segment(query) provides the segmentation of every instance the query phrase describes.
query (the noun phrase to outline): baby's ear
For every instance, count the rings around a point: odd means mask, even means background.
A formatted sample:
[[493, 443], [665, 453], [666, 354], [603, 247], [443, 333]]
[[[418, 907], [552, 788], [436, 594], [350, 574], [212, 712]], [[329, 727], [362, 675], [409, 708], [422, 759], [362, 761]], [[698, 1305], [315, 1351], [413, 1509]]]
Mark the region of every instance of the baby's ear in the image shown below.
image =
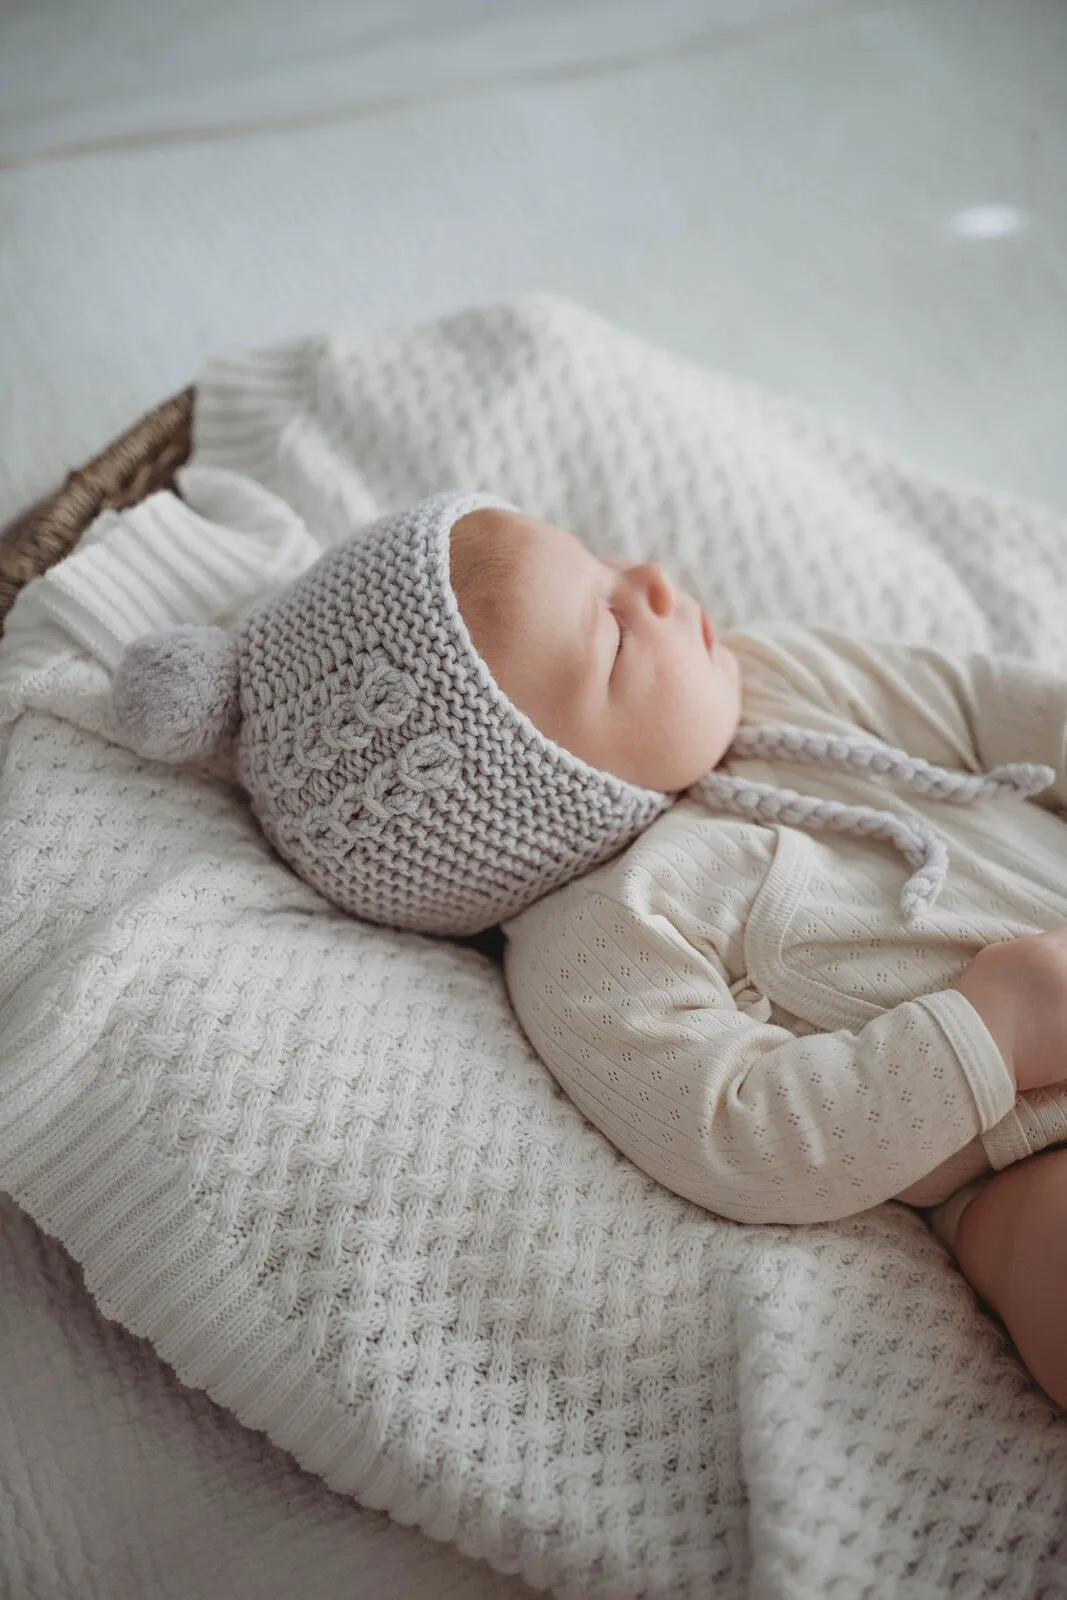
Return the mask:
[[178, 763], [216, 754], [235, 733], [239, 722], [239, 658], [236, 637], [220, 627], [190, 624], [165, 632], [146, 635], [129, 646], [120, 661], [113, 690], [112, 704], [118, 731], [131, 748], [146, 758]]

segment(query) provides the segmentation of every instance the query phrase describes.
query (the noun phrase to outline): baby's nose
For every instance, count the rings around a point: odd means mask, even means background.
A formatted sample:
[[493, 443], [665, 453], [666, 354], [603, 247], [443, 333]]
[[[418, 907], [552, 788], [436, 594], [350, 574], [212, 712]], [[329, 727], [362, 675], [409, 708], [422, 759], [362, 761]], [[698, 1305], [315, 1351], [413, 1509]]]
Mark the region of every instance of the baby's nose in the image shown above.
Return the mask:
[[645, 588], [649, 606], [659, 616], [669, 616], [675, 607], [675, 594], [670, 579], [662, 567], [657, 563], [647, 563], [639, 569]]

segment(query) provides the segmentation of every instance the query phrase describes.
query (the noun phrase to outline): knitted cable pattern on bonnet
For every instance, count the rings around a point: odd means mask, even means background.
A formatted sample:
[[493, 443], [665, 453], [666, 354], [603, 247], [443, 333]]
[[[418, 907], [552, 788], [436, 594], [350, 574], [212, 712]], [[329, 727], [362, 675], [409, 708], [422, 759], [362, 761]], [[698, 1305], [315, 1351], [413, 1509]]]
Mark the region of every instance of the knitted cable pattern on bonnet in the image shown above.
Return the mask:
[[[235, 738], [238, 774], [265, 835], [289, 866], [340, 908], [365, 920], [425, 933], [464, 937], [495, 925], [620, 852], [678, 797], [640, 788], [589, 766], [540, 733], [499, 689], [470, 639], [450, 583], [450, 534], [455, 521], [479, 507], [517, 508], [491, 495], [449, 493], [388, 516], [318, 560], [298, 582], [232, 631], [195, 625], [145, 637], [126, 650], [115, 681], [116, 725], [133, 749], [154, 760], [195, 761]], [[764, 821], [883, 838], [898, 847], [915, 870], [903, 888], [900, 907], [911, 922], [934, 903], [946, 878], [948, 853], [935, 830], [919, 817], [816, 799], [714, 770], [688, 792], [711, 807]], [[790, 725], [740, 728], [726, 756], [782, 757], [897, 779], [928, 796], [955, 803], [1042, 790], [1055, 778], [1049, 767], [1014, 763], [983, 776], [947, 771], [865, 736], [834, 738]]]

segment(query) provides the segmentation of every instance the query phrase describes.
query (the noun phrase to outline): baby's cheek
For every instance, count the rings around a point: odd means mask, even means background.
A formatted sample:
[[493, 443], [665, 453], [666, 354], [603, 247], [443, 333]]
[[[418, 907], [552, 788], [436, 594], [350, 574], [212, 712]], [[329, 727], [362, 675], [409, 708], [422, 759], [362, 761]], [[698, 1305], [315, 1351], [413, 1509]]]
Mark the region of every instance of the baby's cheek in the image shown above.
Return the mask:
[[740, 708], [737, 680], [726, 659], [705, 663], [705, 670], [696, 677], [695, 692], [691, 696], [686, 717], [684, 734], [691, 763], [700, 767], [699, 777], [721, 760], [732, 741], [738, 724]]
[[643, 769], [641, 781], [646, 787], [674, 792], [687, 787], [706, 771], [711, 763], [707, 755], [711, 740], [708, 698], [689, 680], [662, 681], [644, 705], [631, 731], [633, 752], [640, 755]]

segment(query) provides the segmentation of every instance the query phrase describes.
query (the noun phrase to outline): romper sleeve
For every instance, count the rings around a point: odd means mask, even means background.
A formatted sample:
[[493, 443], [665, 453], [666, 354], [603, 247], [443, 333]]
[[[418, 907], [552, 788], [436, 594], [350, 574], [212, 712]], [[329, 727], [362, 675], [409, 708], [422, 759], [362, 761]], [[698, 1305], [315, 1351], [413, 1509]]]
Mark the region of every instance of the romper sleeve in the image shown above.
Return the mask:
[[937, 648], [885, 640], [863, 640], [830, 630], [806, 628], [794, 623], [777, 623], [752, 631], [751, 645], [765, 650], [773, 672], [786, 682], [805, 684], [812, 704], [839, 712], [844, 719], [876, 737], [939, 765], [977, 772], [1012, 762], [1041, 763], [1053, 769], [1056, 780], [1033, 801], [1055, 811], [1067, 810], [1067, 672], [1022, 656], [995, 652], [948, 653]]
[[739, 1010], [717, 957], [691, 943], [668, 913], [622, 901], [578, 883], [540, 901], [507, 926], [506, 977], [514, 1008], [533, 1047], [574, 1104], [634, 1165], [675, 1193], [729, 1220], [750, 1223], [815, 1223], [843, 1218], [894, 1198], [1007, 1114], [1015, 1102], [1015, 1086], [992, 1037], [973, 1008], [953, 989], [897, 1005], [860, 1029], [801, 1036]]

